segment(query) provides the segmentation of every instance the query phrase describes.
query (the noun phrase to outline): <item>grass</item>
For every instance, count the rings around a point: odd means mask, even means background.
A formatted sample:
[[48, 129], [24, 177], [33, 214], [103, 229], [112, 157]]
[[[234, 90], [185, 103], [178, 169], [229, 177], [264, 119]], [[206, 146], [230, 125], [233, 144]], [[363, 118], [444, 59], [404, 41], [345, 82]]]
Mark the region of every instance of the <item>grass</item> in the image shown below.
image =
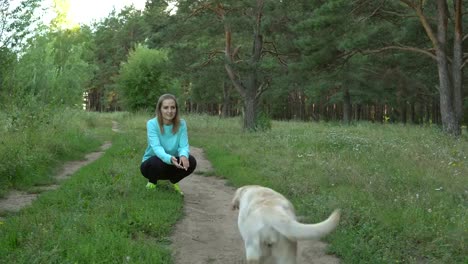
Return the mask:
[[113, 145], [98, 161], [80, 169], [75, 175], [61, 185], [58, 190], [43, 193], [30, 207], [24, 208], [19, 214], [11, 214], [0, 224], [0, 263], [171, 263], [171, 256], [169, 236], [173, 226], [182, 213], [182, 198], [163, 182], [157, 191], [147, 191], [145, 187], [146, 181], [139, 173], [139, 166], [146, 141], [144, 123], [135, 128], [126, 114], [116, 114], [103, 117], [121, 120], [123, 133], [117, 133], [112, 136]]
[[217, 173], [228, 179], [235, 186], [246, 184], [262, 184], [280, 191], [292, 200], [298, 212], [311, 222], [322, 220], [336, 207], [342, 208], [343, 215], [339, 230], [326, 239], [330, 242], [330, 252], [336, 254], [346, 263], [467, 263], [468, 208], [468, 142], [466, 136], [457, 140], [443, 135], [437, 128], [397, 125], [380, 125], [360, 123], [349, 126], [327, 123], [273, 122], [272, 131], [261, 133], [242, 133], [239, 128], [240, 119], [220, 119], [203, 116], [193, 117], [189, 121], [192, 143], [205, 149]]
[[4, 196], [7, 191], [11, 188], [27, 190], [36, 185], [47, 185], [53, 183], [54, 179], [50, 175], [54, 173], [54, 169], [63, 161], [79, 159], [92, 150], [97, 150], [104, 137], [110, 138], [110, 119], [96, 113], [92, 113], [72, 110], [56, 110], [46, 108], [39, 112], [20, 110], [5, 112], [0, 112], [0, 139], [0, 160], [5, 161], [0, 164], [0, 197]]
[[[231, 185], [260, 184], [274, 188], [292, 200], [299, 214], [309, 222], [321, 221], [336, 208], [342, 208], [343, 217], [338, 230], [325, 239], [330, 243], [329, 252], [336, 254], [345, 263], [467, 263], [468, 197], [468, 141], [466, 136], [458, 140], [444, 136], [437, 128], [396, 125], [380, 125], [360, 123], [349, 126], [327, 123], [273, 122], [271, 131], [259, 133], [243, 133], [240, 128], [241, 122], [239, 118], [223, 119], [201, 115], [186, 116], [191, 145], [203, 148], [212, 164], [216, 174], [228, 179]], [[113, 114], [101, 116], [110, 129], [110, 119], [120, 121], [122, 133], [110, 134], [95, 129], [99, 144], [111, 136], [113, 145], [101, 159], [81, 169], [57, 190], [42, 194], [32, 205], [19, 213], [9, 215], [0, 226], [0, 263], [172, 263], [169, 236], [174, 224], [182, 216], [182, 199], [167, 186], [153, 192], [145, 190], [145, 180], [140, 174], [138, 168], [146, 143], [145, 124], [148, 115]], [[96, 129], [102, 121], [92, 118]]]

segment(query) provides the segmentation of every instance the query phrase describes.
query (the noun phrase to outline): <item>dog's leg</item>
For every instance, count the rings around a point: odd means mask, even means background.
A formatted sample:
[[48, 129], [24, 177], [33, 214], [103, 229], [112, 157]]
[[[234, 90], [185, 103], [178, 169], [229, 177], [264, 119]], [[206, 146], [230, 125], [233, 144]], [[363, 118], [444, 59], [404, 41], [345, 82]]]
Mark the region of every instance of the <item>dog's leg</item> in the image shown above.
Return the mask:
[[260, 262], [262, 255], [260, 244], [260, 242], [258, 238], [254, 239], [250, 238], [245, 240], [245, 246], [247, 263], [250, 264], [259, 264], [262, 262]]
[[281, 237], [272, 250], [272, 254], [275, 260], [275, 264], [296, 264], [297, 244], [297, 242], [288, 240], [287, 238], [283, 237]]

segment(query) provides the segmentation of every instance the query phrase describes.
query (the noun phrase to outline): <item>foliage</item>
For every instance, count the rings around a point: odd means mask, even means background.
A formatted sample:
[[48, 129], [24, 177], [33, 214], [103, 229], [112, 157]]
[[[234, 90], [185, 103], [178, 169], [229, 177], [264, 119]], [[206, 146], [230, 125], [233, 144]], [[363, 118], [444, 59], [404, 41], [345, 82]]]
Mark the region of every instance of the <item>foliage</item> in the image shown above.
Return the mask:
[[270, 117], [264, 112], [260, 112], [257, 117], [256, 122], [255, 131], [266, 131], [271, 129], [272, 127], [272, 121]]
[[16, 54], [6, 48], [0, 48], [0, 61], [2, 62], [0, 65], [0, 103], [5, 101], [8, 97], [9, 95], [6, 91], [6, 87], [7, 87], [11, 86], [12, 78], [16, 61]]
[[8, 48], [7, 49], [20, 47], [34, 30], [34, 22], [36, 22], [38, 18], [35, 14], [35, 10], [39, 7], [41, 0], [22, 0], [18, 1], [4, 0], [0, 0], [0, 49]]
[[12, 77], [14, 74], [15, 63], [18, 56], [16, 54], [27, 41], [34, 30], [36, 25], [37, 16], [34, 15], [34, 11], [38, 8], [41, 0], [26, 0], [20, 1], [0, 0], [0, 74], [0, 103], [12, 96], [8, 90], [12, 86], [14, 81]]
[[[90, 110], [105, 111], [125, 110], [124, 97], [116, 82], [129, 53], [139, 44], [146, 45], [149, 49], [164, 50], [167, 54], [164, 70], [165, 79], [170, 79], [189, 111], [209, 111], [214, 114], [220, 113], [220, 109], [229, 109], [229, 114], [239, 114], [247, 98], [255, 96], [252, 89], [247, 97], [239, 87], [263, 87], [255, 91], [260, 110], [275, 119], [330, 120], [342, 118], [342, 108], [349, 103], [354, 119], [384, 120], [383, 114], [370, 109], [386, 109], [390, 122], [440, 123], [438, 73], [433, 59], [428, 56], [433, 50], [420, 20], [411, 7], [401, 1], [372, 2], [359, 0], [304, 1], [300, 0], [274, 1], [206, 1], [198, 3], [191, 1], [176, 1], [177, 10], [167, 11], [170, 0], [147, 1], [144, 11], [139, 11], [132, 7], [110, 13], [107, 17], [89, 27], [83, 26], [79, 29], [62, 29], [60, 25], [66, 22], [63, 6], [57, 5], [58, 14], [49, 28], [42, 27], [31, 39], [25, 38], [15, 50], [4, 48], [0, 51], [2, 61], [0, 98], [20, 98], [30, 93], [48, 103], [80, 106], [83, 92], [87, 93], [87, 105]], [[31, 12], [37, 7], [37, 1], [29, 0], [12, 10], [8, 1], [2, 3], [4, 21], [8, 15], [12, 32], [18, 32], [17, 36], [26, 36], [30, 30], [26, 25], [35, 19]], [[437, 8], [433, 2], [406, 2], [424, 6], [423, 15], [428, 18], [429, 27], [435, 28]], [[262, 37], [262, 50], [257, 62], [253, 63], [252, 50], [253, 45], [252, 32]], [[263, 3], [261, 20], [257, 29], [255, 16], [258, 3]], [[226, 66], [231, 67], [238, 85], [227, 77]], [[231, 33], [231, 50], [226, 53], [226, 31]], [[449, 28], [448, 42], [453, 42], [453, 28]], [[468, 19], [466, 15], [462, 18], [462, 26], [467, 26]], [[455, 6], [449, 5], [449, 15], [453, 15]], [[329, 109], [333, 109], [334, 118], [330, 118]], [[467, 100], [465, 91], [462, 101]]]
[[120, 70], [117, 82], [127, 109], [134, 111], [148, 109], [153, 109], [160, 95], [167, 92], [177, 94], [177, 87], [172, 87], [174, 84], [167, 77], [164, 70], [167, 60], [167, 52], [163, 50], [148, 49], [144, 46], [137, 46], [135, 50], [130, 52], [127, 62], [123, 64]]
[[78, 108], [82, 108], [83, 95], [86, 85], [90, 80], [92, 76], [93, 65], [88, 64], [85, 60], [87, 36], [87, 32], [79, 29], [42, 33], [37, 34], [35, 38], [27, 47], [15, 66], [14, 76], [14, 80], [8, 88], [9, 94], [18, 100], [25, 97], [33, 96], [44, 103], [59, 106], [63, 105]]
[[196, 103], [201, 106], [209, 104], [218, 104], [223, 98], [223, 83], [227, 78], [223, 65], [223, 59], [219, 56], [211, 56], [211, 60], [206, 56], [211, 50], [214, 54], [218, 54], [218, 49], [222, 49], [223, 42], [221, 38], [211, 37], [215, 34], [222, 34], [223, 30], [222, 25], [215, 20], [213, 16], [193, 16], [194, 7], [190, 1], [179, 1], [177, 11], [174, 15], [170, 15], [163, 9], [164, 5], [156, 2], [168, 2], [166, 1], [154, 1], [153, 5], [147, 10], [147, 17], [152, 20], [149, 22], [151, 26], [149, 48], [156, 48], [163, 47], [167, 48], [169, 59], [167, 65], [167, 71], [172, 79], [178, 79], [183, 86], [184, 92], [182, 95], [187, 101]]
[[87, 87], [89, 108], [96, 111], [111, 110], [117, 110], [121, 108], [117, 101], [118, 95], [115, 79], [119, 72], [121, 63], [127, 60], [128, 53], [139, 43], [143, 43], [146, 35], [146, 24], [143, 19], [141, 12], [132, 7], [127, 7], [117, 13], [114, 11], [101, 21], [93, 25], [93, 36], [91, 40], [92, 44], [90, 46], [93, 52], [93, 56], [89, 58], [89, 63], [95, 65], [96, 70], [90, 84]]

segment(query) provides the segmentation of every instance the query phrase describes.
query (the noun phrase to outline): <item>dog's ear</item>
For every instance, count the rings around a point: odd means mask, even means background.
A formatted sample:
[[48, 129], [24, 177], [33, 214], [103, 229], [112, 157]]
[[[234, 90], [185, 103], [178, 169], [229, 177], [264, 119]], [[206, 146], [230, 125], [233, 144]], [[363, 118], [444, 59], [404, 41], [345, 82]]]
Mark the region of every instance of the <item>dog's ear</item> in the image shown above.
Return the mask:
[[233, 210], [237, 210], [239, 209], [240, 199], [241, 193], [243, 188], [242, 187], [237, 189], [231, 203], [231, 209]]

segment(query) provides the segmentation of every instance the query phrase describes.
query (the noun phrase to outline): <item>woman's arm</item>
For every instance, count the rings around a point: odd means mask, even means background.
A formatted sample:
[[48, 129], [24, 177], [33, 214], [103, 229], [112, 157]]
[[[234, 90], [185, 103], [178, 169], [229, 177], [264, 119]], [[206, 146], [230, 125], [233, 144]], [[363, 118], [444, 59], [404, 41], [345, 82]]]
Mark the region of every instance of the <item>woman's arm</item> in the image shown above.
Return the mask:
[[187, 126], [185, 120], [181, 120], [181, 125], [179, 129], [180, 136], [179, 139], [178, 151], [179, 157], [180, 157], [184, 156], [188, 158], [189, 156], [189, 143], [188, 139]]
[[168, 164], [172, 164], [171, 158], [172, 156], [166, 153], [164, 149], [161, 144], [159, 134], [160, 136], [160, 130], [158, 125], [157, 122], [151, 120], [147, 122], [147, 132], [148, 142], [151, 147], [156, 155], [158, 157], [163, 161]]

